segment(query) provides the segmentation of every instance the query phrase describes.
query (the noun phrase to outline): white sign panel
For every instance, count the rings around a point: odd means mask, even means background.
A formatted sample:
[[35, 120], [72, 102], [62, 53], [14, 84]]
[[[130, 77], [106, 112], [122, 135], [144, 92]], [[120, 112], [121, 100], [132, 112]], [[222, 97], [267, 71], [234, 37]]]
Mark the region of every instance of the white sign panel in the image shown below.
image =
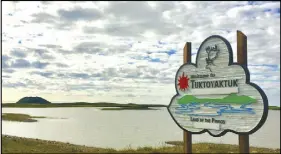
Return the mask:
[[208, 131], [213, 136], [222, 136], [228, 131], [229, 131], [239, 134], [251, 134], [260, 128], [266, 120], [267, 116], [268, 105], [267, 98], [263, 91], [256, 85], [250, 82], [250, 75], [247, 66], [244, 66], [233, 63], [233, 55], [231, 47], [228, 41], [219, 36], [211, 36], [202, 43], [199, 49], [196, 60], [196, 64], [185, 64], [180, 67], [176, 75], [175, 84], [177, 94], [172, 99], [168, 108], [169, 112], [176, 123], [184, 130], [197, 134]]

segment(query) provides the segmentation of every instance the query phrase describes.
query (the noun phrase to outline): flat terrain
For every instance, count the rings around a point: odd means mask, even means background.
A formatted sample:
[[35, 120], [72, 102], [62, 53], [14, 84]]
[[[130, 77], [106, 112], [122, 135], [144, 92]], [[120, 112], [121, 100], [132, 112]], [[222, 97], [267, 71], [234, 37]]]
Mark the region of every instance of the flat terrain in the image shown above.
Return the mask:
[[6, 121], [10, 121], [25, 122], [37, 122], [37, 120], [32, 118], [45, 118], [47, 117], [37, 116], [31, 116], [26, 114], [10, 113], [3, 113], [2, 116], [2, 120]]
[[166, 105], [150, 104], [133, 104], [131, 103], [127, 104], [109, 103], [103, 103], [105, 102], [99, 103], [93, 103], [81, 102], [78, 102], [74, 103], [60, 103], [42, 104], [24, 104], [10, 103], [6, 103], [2, 104], [2, 107], [7, 107], [12, 108], [10, 107], [21, 108], [44, 108], [61, 107], [120, 107], [124, 108], [129, 107], [130, 109], [134, 108], [138, 109], [142, 108], [157, 107], [167, 107]]
[[280, 110], [280, 107], [276, 106], [269, 106], [269, 110]]
[[152, 108], [145, 106], [135, 106], [131, 107], [123, 107], [112, 108], [110, 107], [100, 109], [102, 110], [159, 110], [157, 109]]
[[[130, 110], [134, 109], [138, 110], [142, 110], [146, 108], [147, 110], [151, 110], [151, 107], [167, 107], [167, 105], [151, 104], [130, 104], [132, 103], [127, 104], [109, 103], [92, 103], [82, 102], [79, 102], [75, 103], [60, 103], [42, 104], [25, 104], [7, 103], [3, 103], [2, 106], [3, 108], [7, 107], [12, 108], [46, 108], [65, 107], [104, 107], [109, 109], [102, 109], [103, 110], [126, 110], [126, 109]], [[280, 110], [280, 107], [276, 106], [269, 106], [269, 110]], [[110, 109], [107, 107], [112, 107]], [[120, 107], [116, 109], [115, 107]]]
[[[182, 142], [172, 141], [167, 143], [175, 145], [173, 146], [166, 146], [154, 148], [155, 147], [141, 147], [133, 149], [132, 148], [128, 148], [120, 150], [110, 149], [112, 148], [106, 148], [90, 147], [77, 145], [66, 143], [59, 142], [34, 139], [18, 137], [5, 135], [2, 135], [2, 152], [5, 153], [183, 153], [183, 149]], [[203, 143], [193, 144], [193, 153], [238, 153], [238, 145], [219, 144]], [[280, 153], [280, 149], [275, 149], [261, 148], [251, 147], [250, 150], [251, 153]]]

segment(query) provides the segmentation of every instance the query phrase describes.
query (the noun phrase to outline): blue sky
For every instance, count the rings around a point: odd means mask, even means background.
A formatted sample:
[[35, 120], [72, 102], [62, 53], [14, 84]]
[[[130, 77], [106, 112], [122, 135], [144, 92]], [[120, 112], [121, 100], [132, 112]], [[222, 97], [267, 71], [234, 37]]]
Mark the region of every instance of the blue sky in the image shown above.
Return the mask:
[[248, 62], [251, 75], [251, 81], [263, 88], [268, 97], [270, 105], [280, 106], [280, 2], [190, 2], [59, 2], [6, 2], [2, 3], [2, 58], [3, 102], [14, 102], [25, 96], [41, 96], [52, 102], [65, 102], [84, 101], [93, 102], [104, 101], [122, 103], [151, 103], [168, 104], [175, 92], [174, 83], [175, 73], [182, 63], [183, 49], [185, 42], [192, 42], [192, 61], [195, 62], [196, 53], [203, 40], [211, 35], [220, 35], [224, 37], [230, 42], [234, 52], [234, 61], [236, 61], [236, 31], [241, 30], [248, 37]]

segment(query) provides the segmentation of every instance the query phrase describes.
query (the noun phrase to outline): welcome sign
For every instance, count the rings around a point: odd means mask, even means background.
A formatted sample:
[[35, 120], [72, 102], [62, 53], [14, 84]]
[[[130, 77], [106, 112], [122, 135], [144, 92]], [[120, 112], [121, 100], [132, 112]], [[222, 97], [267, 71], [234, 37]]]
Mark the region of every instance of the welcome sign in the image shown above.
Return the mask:
[[251, 134], [258, 130], [264, 123], [267, 117], [268, 107], [267, 97], [263, 91], [255, 84], [250, 82], [250, 75], [247, 66], [233, 63], [233, 55], [231, 45], [227, 40], [220, 36], [209, 36], [201, 45], [196, 58], [196, 64], [188, 63], [181, 66], [176, 73], [175, 86], [177, 94], [172, 98], [168, 108], [170, 114], [179, 127], [194, 134], [198, 134], [207, 132], [211, 135], [216, 137], [224, 135], [228, 131], [238, 134]]

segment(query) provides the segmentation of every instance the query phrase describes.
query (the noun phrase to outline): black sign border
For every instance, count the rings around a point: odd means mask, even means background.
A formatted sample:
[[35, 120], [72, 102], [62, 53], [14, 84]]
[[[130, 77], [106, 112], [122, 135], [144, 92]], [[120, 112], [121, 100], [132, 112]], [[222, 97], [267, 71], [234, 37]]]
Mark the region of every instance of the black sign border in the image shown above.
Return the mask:
[[[227, 132], [231, 132], [236, 134], [245, 135], [249, 135], [254, 133], [263, 126], [268, 116], [268, 99], [265, 93], [264, 92], [257, 84], [250, 82], [250, 73], [247, 66], [247, 57], [246, 60], [246, 64], [241, 64], [233, 62], [233, 53], [231, 45], [224, 37], [217, 35], [212, 35], [205, 39], [201, 44], [198, 50], [196, 57], [196, 63], [188, 62], [180, 66], [180, 67], [177, 71], [175, 78], [175, 87], [177, 94], [173, 96], [167, 108], [168, 111], [175, 123], [183, 130], [188, 132], [192, 134], [201, 134], [207, 132], [212, 136], [215, 137], [219, 137], [224, 136]], [[169, 109], [170, 105], [171, 107], [172, 102], [175, 98], [175, 97], [179, 96], [179, 91], [178, 93], [176, 82], [177, 84], [177, 79], [176, 77], [178, 73], [181, 68], [187, 65], [192, 65], [196, 67], [197, 69], [198, 56], [201, 49], [203, 45], [204, 44], [210, 39], [214, 39], [212, 38], [217, 38], [222, 40], [227, 46], [229, 54], [229, 62], [228, 66], [236, 65], [241, 66], [244, 70], [246, 77], [246, 81], [245, 83], [254, 87], [260, 94], [263, 100], [264, 108], [262, 117], [257, 126], [248, 132], [237, 132], [233, 130], [229, 129], [227, 129], [216, 135], [212, 134], [208, 129], [203, 129], [203, 130], [199, 132], [195, 132], [189, 131], [182, 127], [180, 125], [175, 119]]]

